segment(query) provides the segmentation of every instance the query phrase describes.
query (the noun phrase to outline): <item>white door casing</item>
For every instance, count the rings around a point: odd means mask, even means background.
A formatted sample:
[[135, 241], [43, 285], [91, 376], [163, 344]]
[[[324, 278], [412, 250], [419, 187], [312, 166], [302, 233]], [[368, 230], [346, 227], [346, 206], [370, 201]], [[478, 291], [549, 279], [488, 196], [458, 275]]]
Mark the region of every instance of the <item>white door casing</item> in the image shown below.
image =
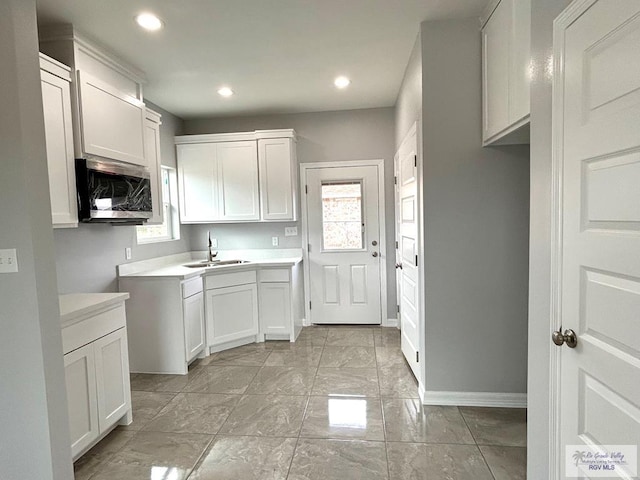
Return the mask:
[[[310, 164], [301, 165], [301, 176], [303, 187], [307, 192], [303, 197], [303, 233], [306, 246], [305, 252], [306, 314], [308, 323], [365, 324], [381, 324], [386, 312], [386, 283], [384, 223], [383, 161], [353, 161]], [[323, 203], [322, 196], [332, 189], [345, 187], [360, 192], [361, 218], [350, 221], [350, 238], [353, 244], [344, 249], [326, 244], [331, 236], [324, 237], [324, 227], [332, 222], [323, 222], [323, 205], [328, 208], [328, 201]], [[362, 236], [358, 238], [356, 223], [360, 221]]]
[[579, 340], [575, 349], [564, 346], [551, 348], [552, 380], [551, 385], [552, 425], [550, 446], [552, 478], [565, 478], [565, 445], [640, 445], [640, 53], [640, 3], [636, 0], [577, 0], [554, 21], [554, 42], [555, 72], [553, 96], [554, 212], [557, 216], [554, 227], [553, 294], [552, 330], [573, 329]]
[[419, 370], [420, 342], [420, 314], [421, 290], [420, 273], [418, 259], [419, 241], [418, 170], [417, 161], [418, 155], [417, 132], [414, 124], [402, 143], [397, 154], [398, 164], [397, 189], [398, 193], [398, 267], [400, 288], [398, 292], [398, 303], [400, 307], [401, 331], [401, 349], [416, 378], [421, 379]]

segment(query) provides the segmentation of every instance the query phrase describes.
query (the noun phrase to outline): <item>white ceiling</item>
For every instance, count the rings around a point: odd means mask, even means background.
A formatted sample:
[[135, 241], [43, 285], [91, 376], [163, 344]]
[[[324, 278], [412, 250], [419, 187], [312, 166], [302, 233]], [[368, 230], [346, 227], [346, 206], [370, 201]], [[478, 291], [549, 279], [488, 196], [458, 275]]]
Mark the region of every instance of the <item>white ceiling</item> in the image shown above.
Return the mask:
[[[145, 97], [169, 111], [184, 118], [212, 116], [323, 111], [394, 106], [406, 65], [421, 21], [478, 16], [488, 0], [38, 0], [38, 24], [70, 23], [110, 48], [122, 58], [146, 72], [149, 82], [144, 86]], [[133, 21], [134, 16], [143, 11], [152, 11], [165, 22], [165, 28], [155, 34], [142, 31]], [[338, 75], [347, 75], [353, 82], [346, 90], [335, 89], [333, 79]], [[231, 98], [222, 98], [215, 92], [222, 85], [229, 85], [237, 93]]]

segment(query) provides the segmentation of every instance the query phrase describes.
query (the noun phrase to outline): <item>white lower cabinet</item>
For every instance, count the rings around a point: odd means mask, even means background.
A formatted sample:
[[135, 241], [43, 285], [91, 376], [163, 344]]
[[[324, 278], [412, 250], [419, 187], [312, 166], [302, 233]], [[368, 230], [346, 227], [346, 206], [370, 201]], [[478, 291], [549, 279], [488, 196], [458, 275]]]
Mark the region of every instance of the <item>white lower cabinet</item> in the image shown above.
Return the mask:
[[93, 345], [89, 344], [65, 355], [64, 359], [65, 377], [67, 396], [72, 455], [75, 460], [80, 452], [88, 448], [99, 436], [97, 392], [96, 388], [95, 359]]
[[[258, 306], [258, 297], [255, 271], [216, 275], [206, 277], [207, 342], [211, 353], [258, 340], [259, 327]], [[251, 280], [251, 283], [237, 283]]]
[[119, 277], [119, 289], [130, 294], [131, 298], [127, 303], [128, 336], [130, 348], [130, 368], [132, 373], [186, 374], [190, 363], [198, 356], [204, 356], [205, 344], [205, 327], [203, 293], [203, 282], [200, 276], [183, 280], [171, 277]]
[[286, 283], [266, 283], [260, 284], [260, 322], [261, 332], [268, 339], [288, 339], [291, 331], [291, 303], [290, 286], [288, 282]]
[[131, 423], [131, 396], [125, 311], [124, 304], [90, 314], [67, 326], [63, 326], [62, 337], [64, 352], [64, 361], [72, 455], [75, 460], [104, 436], [118, 423], [125, 424]]
[[202, 291], [193, 295], [183, 300], [183, 309], [185, 336], [185, 345], [186, 359], [187, 363], [194, 359], [204, 349], [206, 340], [205, 335], [204, 304], [204, 299]]

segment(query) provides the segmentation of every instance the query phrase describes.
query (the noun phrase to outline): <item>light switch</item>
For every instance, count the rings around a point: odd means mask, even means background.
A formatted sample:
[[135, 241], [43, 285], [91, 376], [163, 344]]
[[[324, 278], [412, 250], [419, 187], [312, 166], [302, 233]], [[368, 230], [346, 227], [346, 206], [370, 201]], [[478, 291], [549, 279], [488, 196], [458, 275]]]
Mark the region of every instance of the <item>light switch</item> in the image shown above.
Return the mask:
[[296, 236], [298, 235], [297, 231], [297, 227], [293, 226], [295, 227], [285, 227], [285, 236]]
[[2, 249], [0, 252], [0, 273], [15, 273], [19, 271], [18, 269], [17, 254], [16, 249]]
[[275, 236], [273, 237], [272, 238], [272, 246], [278, 246], [279, 244], [279, 237]]

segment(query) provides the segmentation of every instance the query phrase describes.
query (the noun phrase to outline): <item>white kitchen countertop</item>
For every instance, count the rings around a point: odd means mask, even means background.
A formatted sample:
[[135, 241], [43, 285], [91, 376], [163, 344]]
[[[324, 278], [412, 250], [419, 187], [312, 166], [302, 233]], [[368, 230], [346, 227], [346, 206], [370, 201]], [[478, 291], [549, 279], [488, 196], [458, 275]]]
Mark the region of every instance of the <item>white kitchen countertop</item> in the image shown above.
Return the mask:
[[125, 264], [118, 266], [119, 277], [172, 277], [184, 280], [205, 275], [254, 269], [258, 267], [291, 267], [302, 261], [302, 249], [269, 249], [267, 250], [236, 250], [220, 251], [216, 258], [222, 260], [238, 259], [247, 261], [248, 263], [196, 268], [185, 267], [184, 264], [201, 261], [206, 258], [206, 252], [192, 252]]
[[60, 315], [60, 319], [62, 326], [67, 326], [77, 320], [87, 316], [94, 312], [98, 311], [110, 306], [123, 302], [129, 298], [129, 293], [124, 292], [120, 293], [80, 293], [59, 295]]

